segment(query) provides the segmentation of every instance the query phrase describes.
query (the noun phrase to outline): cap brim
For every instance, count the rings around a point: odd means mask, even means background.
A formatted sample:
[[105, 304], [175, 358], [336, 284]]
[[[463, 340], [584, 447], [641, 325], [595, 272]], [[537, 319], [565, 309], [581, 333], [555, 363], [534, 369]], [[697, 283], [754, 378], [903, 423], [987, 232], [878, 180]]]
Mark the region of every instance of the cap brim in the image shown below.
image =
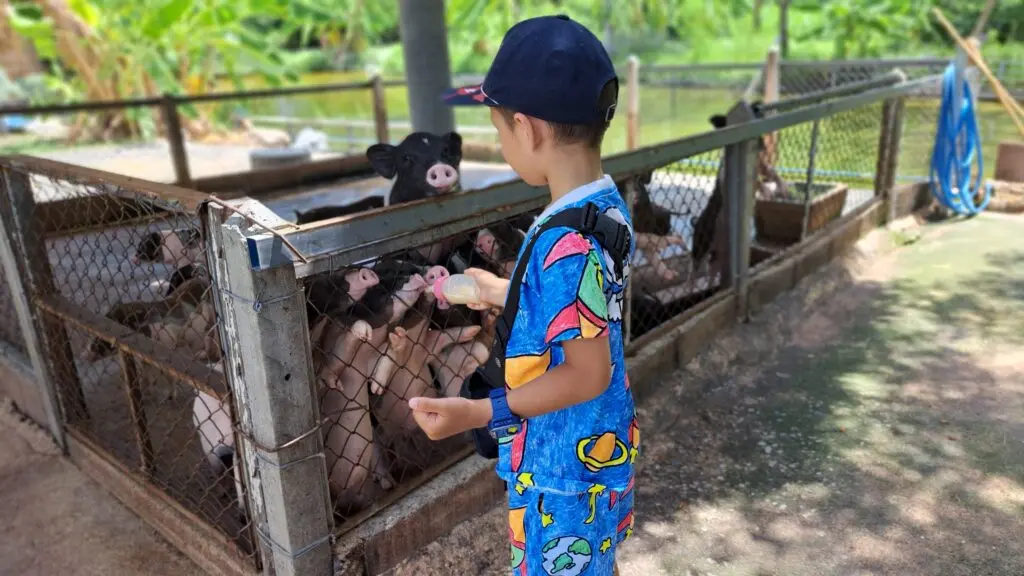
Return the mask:
[[476, 85], [466, 86], [449, 90], [443, 94], [443, 99], [448, 106], [497, 106], [497, 103], [485, 94], [482, 88], [482, 83]]

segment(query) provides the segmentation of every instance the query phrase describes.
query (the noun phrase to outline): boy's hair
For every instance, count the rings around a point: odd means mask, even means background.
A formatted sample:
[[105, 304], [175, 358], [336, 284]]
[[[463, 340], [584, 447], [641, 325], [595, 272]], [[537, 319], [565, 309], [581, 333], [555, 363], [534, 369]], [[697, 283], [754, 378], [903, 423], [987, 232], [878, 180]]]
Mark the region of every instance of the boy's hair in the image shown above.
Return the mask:
[[[556, 142], [567, 145], [582, 144], [593, 150], [600, 150], [604, 136], [609, 126], [612, 113], [608, 113], [604, 119], [590, 124], [567, 124], [545, 121], [552, 129]], [[598, 99], [598, 109], [603, 110], [613, 110], [617, 103], [618, 95], [618, 79], [612, 79], [604, 85]], [[518, 111], [506, 107], [496, 106], [497, 110], [509, 127], [513, 126], [514, 116]]]

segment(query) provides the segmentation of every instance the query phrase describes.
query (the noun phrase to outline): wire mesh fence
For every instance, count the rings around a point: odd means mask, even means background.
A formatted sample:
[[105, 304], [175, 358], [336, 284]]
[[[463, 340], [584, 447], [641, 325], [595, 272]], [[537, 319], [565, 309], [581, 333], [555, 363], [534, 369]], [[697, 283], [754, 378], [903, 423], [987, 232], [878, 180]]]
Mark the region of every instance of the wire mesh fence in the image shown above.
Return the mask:
[[825, 61], [821, 62], [803, 61], [786, 61], [780, 62], [779, 92], [781, 97], [795, 96], [834, 88], [848, 84], [872, 79], [896, 69], [902, 70], [908, 79], [916, 79], [941, 73], [948, 64], [948, 60], [934, 59], [892, 59], [880, 60]]
[[[632, 288], [629, 334], [638, 339], [664, 322], [709, 297], [721, 286], [724, 236], [719, 220], [722, 215], [722, 190], [718, 175], [723, 153], [716, 150], [676, 161], [633, 180], [633, 218], [636, 246], [630, 277]], [[620, 190], [630, 181], [626, 180], [620, 186]]]
[[497, 222], [425, 245], [385, 254], [362, 266], [344, 266], [306, 279], [305, 286], [314, 370], [320, 391], [321, 413], [325, 420], [324, 442], [329, 482], [337, 513], [344, 519], [386, 498], [388, 493], [402, 493], [439, 463], [465, 454], [469, 446], [462, 437], [443, 442], [430, 442], [413, 421], [406, 401], [415, 396], [458, 396], [464, 379], [488, 359], [496, 315], [440, 302], [432, 289], [434, 282], [470, 267], [479, 267], [507, 278], [533, 214]]
[[[754, 191], [754, 236], [757, 250], [775, 250], [798, 243], [834, 220], [850, 213], [871, 200], [876, 194], [876, 176], [878, 167], [880, 134], [883, 127], [882, 102], [875, 102], [817, 120], [793, 125], [773, 133], [765, 134], [759, 141]], [[762, 255], [752, 255], [752, 261], [762, 260]]]
[[196, 219], [179, 204], [136, 189], [48, 172], [5, 168], [9, 189], [5, 201], [19, 204], [14, 213], [24, 215], [22, 223], [5, 222], [6, 230], [21, 229], [20, 257], [29, 277], [29, 297], [38, 311], [44, 358], [52, 376], [67, 427], [80, 434], [90, 444], [115, 458], [128, 472], [163, 491], [187, 511], [221, 531], [244, 554], [254, 554], [243, 489], [233, 457], [234, 435], [230, 392], [218, 365], [221, 349], [202, 242]]

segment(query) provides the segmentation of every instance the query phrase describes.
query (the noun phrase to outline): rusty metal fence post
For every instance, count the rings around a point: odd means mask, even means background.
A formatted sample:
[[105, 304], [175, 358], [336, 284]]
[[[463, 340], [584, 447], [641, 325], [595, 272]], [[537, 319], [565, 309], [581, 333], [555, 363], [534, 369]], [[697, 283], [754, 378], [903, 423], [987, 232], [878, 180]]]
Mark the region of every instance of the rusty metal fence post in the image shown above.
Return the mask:
[[[266, 572], [281, 576], [330, 576], [332, 572], [332, 545], [333, 517], [328, 488], [316, 381], [313, 373], [304, 292], [290, 263], [263, 270], [253, 270], [249, 250], [250, 235], [264, 232], [260, 227], [250, 230], [248, 220], [236, 215], [226, 218], [227, 212], [212, 204], [206, 209], [207, 250], [212, 260], [210, 270], [215, 288], [224, 357], [224, 371], [234, 393], [239, 448], [250, 506]], [[273, 214], [268, 216], [262, 220], [275, 223]]]
[[161, 101], [161, 112], [175, 174], [177, 186], [191, 187], [191, 178], [187, 152], [185, 145], [177, 99], [172, 94], [165, 94]]
[[735, 288], [738, 317], [744, 321], [748, 318], [749, 309], [747, 303], [749, 267], [751, 244], [751, 221], [753, 213], [754, 198], [753, 194], [757, 153], [756, 148], [756, 140], [746, 140], [726, 146], [724, 155], [725, 169], [725, 203], [729, 234], [728, 251], [729, 268], [725, 272], [729, 278], [729, 285]]

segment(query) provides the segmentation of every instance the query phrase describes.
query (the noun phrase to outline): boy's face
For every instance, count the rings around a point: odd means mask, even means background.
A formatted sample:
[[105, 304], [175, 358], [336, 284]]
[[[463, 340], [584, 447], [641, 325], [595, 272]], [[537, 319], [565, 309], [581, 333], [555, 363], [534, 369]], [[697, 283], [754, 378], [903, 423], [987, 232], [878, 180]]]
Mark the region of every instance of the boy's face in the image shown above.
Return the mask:
[[541, 152], [543, 136], [541, 131], [543, 123], [516, 112], [510, 123], [496, 108], [490, 108], [491, 121], [498, 132], [502, 155], [505, 160], [523, 181], [532, 186], [541, 186], [547, 183], [546, 169]]

